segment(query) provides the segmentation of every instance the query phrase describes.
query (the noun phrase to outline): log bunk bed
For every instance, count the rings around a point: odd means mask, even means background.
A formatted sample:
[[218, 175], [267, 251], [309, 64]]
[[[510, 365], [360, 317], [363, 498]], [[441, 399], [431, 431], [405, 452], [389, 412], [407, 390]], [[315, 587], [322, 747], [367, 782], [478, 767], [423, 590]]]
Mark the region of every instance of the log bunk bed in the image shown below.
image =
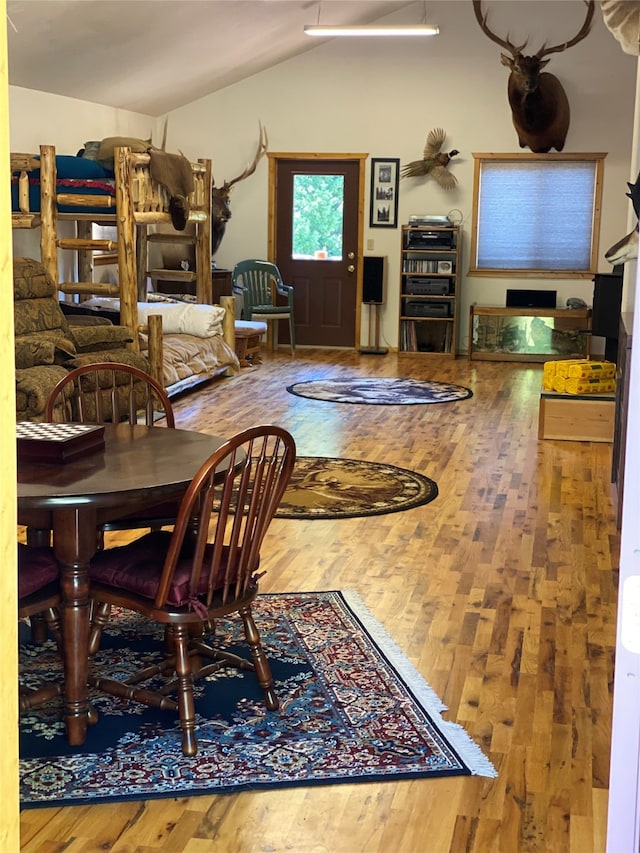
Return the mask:
[[[151, 177], [150, 153], [136, 153], [126, 146], [113, 148], [113, 179], [76, 181], [60, 178], [58, 172], [75, 169], [82, 157], [57, 157], [54, 146], [41, 145], [39, 158], [28, 154], [11, 154], [12, 192], [12, 224], [14, 228], [40, 228], [41, 262], [61, 293], [74, 302], [64, 301], [62, 307], [108, 317], [128, 328], [132, 337], [131, 350], [146, 349], [151, 372], [173, 395], [206, 380], [240, 369], [235, 350], [235, 311], [233, 297], [221, 297], [221, 306], [212, 306], [211, 255], [211, 160], [192, 162], [193, 191], [189, 196], [188, 222], [196, 222], [195, 236], [176, 232], [149, 233], [149, 226], [172, 222], [167, 189]], [[195, 245], [196, 269], [191, 271], [148, 270], [148, 244], [155, 242]], [[147, 280], [164, 276], [196, 282], [196, 304], [176, 303], [176, 318], [172, 318], [173, 307], [148, 301]], [[117, 259], [118, 283], [93, 282], [94, 253], [106, 253]], [[59, 281], [58, 250], [70, 250], [77, 253], [77, 281]], [[116, 226], [117, 241], [93, 238], [92, 224]], [[75, 224], [75, 237], [58, 237], [58, 222], [69, 220]], [[194, 317], [195, 335], [189, 325]]]

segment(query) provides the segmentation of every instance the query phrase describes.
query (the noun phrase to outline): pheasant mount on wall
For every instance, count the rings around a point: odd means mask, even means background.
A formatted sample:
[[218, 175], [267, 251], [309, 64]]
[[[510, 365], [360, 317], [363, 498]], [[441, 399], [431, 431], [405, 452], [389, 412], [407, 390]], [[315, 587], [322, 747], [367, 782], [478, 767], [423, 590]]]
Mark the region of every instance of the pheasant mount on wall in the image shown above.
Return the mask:
[[441, 128], [435, 128], [428, 133], [422, 159], [413, 161], [402, 167], [401, 178], [412, 177], [420, 177], [429, 176], [435, 179], [443, 189], [450, 190], [456, 187], [457, 179], [447, 168], [451, 159], [460, 153], [457, 149], [452, 149], [448, 153], [441, 150], [446, 138], [446, 131]]

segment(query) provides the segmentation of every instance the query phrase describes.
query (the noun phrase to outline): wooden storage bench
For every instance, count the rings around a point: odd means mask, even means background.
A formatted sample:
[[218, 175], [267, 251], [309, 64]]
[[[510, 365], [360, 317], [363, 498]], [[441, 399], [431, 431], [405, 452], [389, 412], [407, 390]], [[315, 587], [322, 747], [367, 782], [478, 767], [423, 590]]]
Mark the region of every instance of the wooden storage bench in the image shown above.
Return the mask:
[[580, 395], [567, 394], [550, 391], [542, 391], [540, 399], [538, 439], [547, 439], [604, 442], [612, 442], [614, 429], [615, 401], [615, 393]]
[[250, 367], [261, 363], [260, 349], [262, 336], [267, 333], [267, 323], [260, 321], [249, 321], [235, 320], [235, 338], [236, 354], [240, 362], [241, 367]]

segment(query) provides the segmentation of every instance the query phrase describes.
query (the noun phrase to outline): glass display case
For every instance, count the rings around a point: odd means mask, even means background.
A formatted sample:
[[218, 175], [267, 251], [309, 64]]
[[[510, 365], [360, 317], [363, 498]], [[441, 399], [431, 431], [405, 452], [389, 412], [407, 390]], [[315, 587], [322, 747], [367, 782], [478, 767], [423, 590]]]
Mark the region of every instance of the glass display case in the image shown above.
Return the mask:
[[589, 356], [590, 348], [591, 309], [541, 309], [471, 306], [470, 313], [468, 354], [470, 359], [483, 360], [509, 360], [542, 362], [554, 359], [585, 358]]

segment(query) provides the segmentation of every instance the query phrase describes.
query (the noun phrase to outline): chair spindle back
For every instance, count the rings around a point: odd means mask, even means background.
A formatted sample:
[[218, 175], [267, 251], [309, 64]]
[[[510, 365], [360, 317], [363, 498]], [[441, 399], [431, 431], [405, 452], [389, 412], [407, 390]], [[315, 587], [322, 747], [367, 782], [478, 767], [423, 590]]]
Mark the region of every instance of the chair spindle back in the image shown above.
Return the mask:
[[257, 583], [261, 545], [290, 479], [295, 460], [295, 441], [287, 431], [277, 426], [256, 426], [242, 431], [223, 444], [201, 467], [183, 498], [173, 531], [155, 601], [156, 606], [164, 606], [178, 561], [183, 561], [186, 553], [190, 555], [189, 599], [197, 609], [200, 595], [209, 608], [215, 596], [220, 596], [223, 604], [228, 600], [241, 598]]
[[175, 420], [171, 403], [165, 389], [150, 375], [131, 365], [114, 362], [97, 362], [76, 368], [60, 380], [52, 390], [46, 403], [44, 417], [47, 422], [56, 421], [91, 423], [117, 423], [125, 421], [133, 424], [142, 423], [148, 426], [153, 426], [159, 412], [164, 412], [166, 427], [175, 428]]

